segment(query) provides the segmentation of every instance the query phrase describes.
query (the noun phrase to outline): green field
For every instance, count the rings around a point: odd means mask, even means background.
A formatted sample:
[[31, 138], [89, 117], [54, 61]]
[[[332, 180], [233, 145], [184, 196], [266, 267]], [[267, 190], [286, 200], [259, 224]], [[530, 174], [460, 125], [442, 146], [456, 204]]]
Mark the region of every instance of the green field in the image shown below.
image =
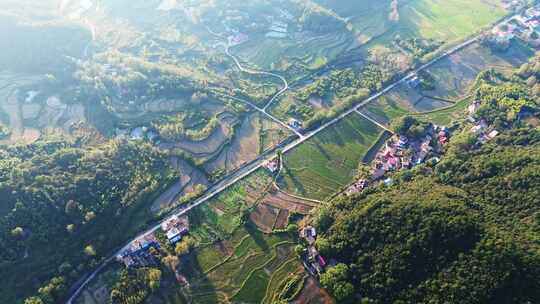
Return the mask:
[[400, 11], [400, 27], [420, 37], [428, 39], [436, 39], [445, 41], [461, 39], [470, 35], [476, 32], [504, 16], [506, 13], [505, 9], [501, 6], [501, 1], [497, 0], [414, 0], [408, 2], [401, 6]]
[[288, 191], [311, 198], [322, 199], [335, 192], [352, 181], [357, 171], [358, 166], [369, 149], [377, 140], [382, 132], [380, 128], [355, 113], [333, 126], [283, 156], [285, 169], [282, 175], [281, 185]]
[[[278, 233], [266, 234], [262, 232], [251, 222], [243, 223], [242, 215], [256, 205], [261, 197], [265, 195], [267, 187], [271, 184], [271, 176], [264, 170], [259, 170], [242, 180], [207, 203], [193, 210], [190, 214], [190, 234], [197, 240], [199, 245], [184, 262], [180, 272], [187, 278], [190, 284], [189, 290], [184, 290], [185, 295], [195, 303], [239, 302], [248, 303], [260, 303], [269, 293], [269, 297], [279, 292], [272, 282], [281, 280], [293, 272], [302, 271], [299, 263], [296, 259], [292, 249], [294, 245], [293, 239], [288, 233]], [[291, 260], [289, 267], [284, 271], [278, 269], [282, 264]]]
[[[276, 285], [270, 282], [281, 281], [291, 273], [303, 272], [298, 260], [294, 258], [292, 239], [286, 234], [263, 234], [250, 223], [237, 229], [231, 237], [224, 240], [218, 244], [208, 245], [195, 250], [191, 256], [188, 264], [183, 267], [183, 274], [190, 279], [191, 289], [190, 296], [194, 303], [216, 303], [220, 299], [234, 302], [251, 303], [260, 303], [267, 295], [271, 297], [280, 291]], [[286, 263], [290, 263], [285, 271], [279, 267]]]
[[190, 213], [191, 229], [191, 234], [201, 243], [211, 243], [224, 237], [233, 234], [236, 229], [241, 225], [241, 217], [243, 212], [253, 206], [264, 194], [268, 185], [271, 183], [271, 177], [266, 171], [261, 169], [237, 183], [207, 203], [196, 208]]

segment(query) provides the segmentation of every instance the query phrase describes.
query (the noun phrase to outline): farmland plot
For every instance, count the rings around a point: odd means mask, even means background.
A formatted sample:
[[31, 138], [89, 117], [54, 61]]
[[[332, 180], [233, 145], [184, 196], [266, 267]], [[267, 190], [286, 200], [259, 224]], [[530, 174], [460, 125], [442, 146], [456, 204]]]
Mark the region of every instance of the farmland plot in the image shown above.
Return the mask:
[[314, 199], [323, 199], [350, 182], [356, 174], [358, 166], [369, 149], [377, 140], [383, 131], [374, 124], [355, 113], [315, 137], [289, 152], [284, 157], [284, 167], [283, 178], [280, 182], [283, 189], [289, 192]]

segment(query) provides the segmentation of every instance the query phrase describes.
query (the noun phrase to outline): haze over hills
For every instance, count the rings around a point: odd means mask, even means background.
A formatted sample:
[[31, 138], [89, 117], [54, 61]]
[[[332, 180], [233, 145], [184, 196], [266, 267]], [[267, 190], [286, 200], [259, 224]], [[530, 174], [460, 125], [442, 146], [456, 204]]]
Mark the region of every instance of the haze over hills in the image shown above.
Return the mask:
[[6, 279], [0, 288], [0, 303], [78, 303], [533, 303], [540, 302], [539, 214], [537, 160], [540, 107], [540, 5], [534, 0], [339, 0], [65, 0], [23, 1], [0, 0], [0, 233], [0, 274]]

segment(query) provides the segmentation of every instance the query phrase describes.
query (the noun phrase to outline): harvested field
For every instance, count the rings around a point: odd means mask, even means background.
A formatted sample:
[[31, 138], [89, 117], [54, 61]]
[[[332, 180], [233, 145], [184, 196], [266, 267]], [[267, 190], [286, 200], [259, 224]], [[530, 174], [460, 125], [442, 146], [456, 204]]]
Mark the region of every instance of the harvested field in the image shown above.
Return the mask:
[[454, 103], [452, 103], [438, 99], [431, 98], [427, 97], [423, 97], [415, 103], [415, 108], [420, 112], [426, 112], [430, 111], [451, 106]]
[[250, 215], [250, 220], [262, 231], [266, 233], [272, 232], [274, 225], [278, 216], [280, 212], [280, 209], [274, 207], [263, 203], [258, 204], [254, 211]]
[[173, 206], [181, 196], [192, 193], [197, 185], [209, 186], [209, 182], [205, 174], [182, 159], [171, 157], [170, 161], [172, 166], [181, 174], [179, 180], [157, 198], [151, 205], [151, 211], [154, 213], [158, 213], [162, 210]]
[[284, 229], [287, 227], [288, 223], [289, 212], [288, 210], [280, 209], [274, 225], [274, 229]]
[[199, 141], [195, 141], [187, 139], [173, 143], [164, 143], [160, 145], [160, 149], [180, 149], [187, 152], [196, 158], [206, 158], [210, 157], [219, 151], [230, 139], [233, 133], [233, 129], [232, 128], [233, 124], [227, 120], [221, 120], [219, 127], [213, 130], [209, 137]]
[[[75, 130], [80, 135], [87, 121], [85, 115], [85, 107], [80, 103], [67, 104], [63, 103], [60, 97], [49, 92], [40, 92], [42, 76], [23, 76], [4, 74], [0, 74], [0, 122], [9, 127], [12, 132], [10, 137], [1, 141], [0, 144], [27, 143], [31, 143], [39, 139], [43, 134], [48, 135], [48, 134], [69, 136], [74, 135]], [[27, 89], [35, 86], [34, 90]]]
[[442, 60], [426, 70], [434, 81], [435, 89], [430, 91], [422, 91], [418, 89], [413, 89], [406, 84], [402, 84], [387, 94], [367, 105], [361, 111], [380, 122], [388, 124], [394, 119], [407, 115], [424, 116], [428, 119], [434, 119], [442, 123], [449, 123], [451, 118], [456, 119], [465, 107], [463, 101], [474, 84], [477, 76], [480, 72], [491, 68], [504, 73], [525, 63], [533, 53], [531, 49], [515, 40], [506, 52], [494, 52], [476, 43]]
[[205, 171], [212, 172], [222, 169], [226, 172], [234, 171], [246, 163], [256, 158], [264, 151], [273, 147], [281, 142], [289, 135], [288, 131], [284, 131], [280, 125], [261, 117], [260, 113], [255, 113], [245, 118], [235, 132], [229, 145], [226, 145], [217, 156], [205, 165]]
[[334, 303], [332, 298], [326, 290], [322, 289], [316, 279], [312, 277], [307, 277], [304, 283], [304, 287], [296, 299], [291, 303], [298, 304], [330, 304]]
[[280, 209], [302, 214], [308, 214], [310, 210], [314, 208], [317, 204], [297, 198], [291, 196], [283, 192], [279, 191], [274, 191], [266, 195], [262, 201], [263, 203]]
[[518, 67], [528, 59], [533, 54], [532, 50], [528, 50], [518, 42], [513, 42], [507, 51], [493, 51], [477, 43], [470, 46], [461, 51], [450, 56], [442, 60], [431, 67], [427, 71], [434, 79], [436, 86], [435, 90], [424, 92], [424, 95], [453, 100], [461, 98], [466, 94], [475, 80], [479, 72], [486, 70], [490, 68], [494, 68], [501, 72]]
[[228, 172], [235, 170], [243, 164], [257, 157], [259, 152], [257, 148], [259, 139], [255, 125], [257, 118], [253, 116], [249, 116], [244, 119], [237, 131], [236, 131], [229, 147], [225, 148], [215, 162], [212, 162], [206, 166], [208, 172], [212, 172], [223, 167]]

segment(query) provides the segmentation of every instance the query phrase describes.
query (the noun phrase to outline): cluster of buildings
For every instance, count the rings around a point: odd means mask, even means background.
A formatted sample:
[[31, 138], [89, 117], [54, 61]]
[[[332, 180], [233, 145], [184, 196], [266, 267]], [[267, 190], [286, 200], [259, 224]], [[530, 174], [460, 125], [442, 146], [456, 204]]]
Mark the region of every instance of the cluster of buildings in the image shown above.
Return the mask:
[[148, 128], [143, 126], [144, 127], [138, 127], [131, 129], [124, 129], [118, 128], [115, 130], [115, 134], [117, 138], [137, 140], [145, 140], [145, 139], [150, 141], [153, 142], [159, 137], [158, 133]]
[[275, 38], [280, 39], [287, 38], [288, 36], [288, 26], [286, 23], [279, 21], [272, 21], [272, 22], [265, 36], [268, 38]]
[[[123, 263], [128, 268], [147, 267], [157, 265], [159, 262], [152, 253], [152, 248], [156, 250], [160, 249], [160, 244], [156, 237], [154, 232], [150, 232], [138, 238], [125, 247], [117, 254], [116, 259], [117, 261]], [[167, 241], [172, 245], [176, 244], [179, 241], [188, 233], [188, 217], [183, 217], [174, 216], [162, 223], [161, 227], [167, 238]]]
[[507, 21], [497, 26], [492, 30], [492, 34], [495, 41], [499, 43], [507, 43], [517, 36], [518, 37], [527, 42], [536, 45], [540, 45], [537, 38], [540, 37], [540, 8], [536, 6], [526, 10], [523, 14], [515, 16]]
[[241, 44], [249, 40], [249, 36], [243, 33], [237, 32], [232, 35], [228, 36], [228, 45], [231, 46], [235, 46]]
[[162, 223], [161, 228], [165, 234], [169, 243], [173, 245], [180, 241], [184, 235], [185, 236], [189, 231], [188, 228], [189, 223], [187, 217], [180, 217], [175, 215], [166, 221]]
[[478, 135], [477, 144], [483, 144], [491, 140], [496, 137], [499, 133], [499, 131], [489, 126], [486, 120], [482, 118], [478, 120], [474, 119], [474, 115], [480, 106], [480, 101], [476, 100], [468, 107], [469, 116], [468, 119], [473, 125], [470, 130], [470, 133]]
[[157, 259], [151, 253], [151, 248], [157, 249], [161, 248], [158, 241], [153, 233], [150, 233], [140, 237], [132, 242], [126, 247], [116, 256], [116, 260], [124, 264], [127, 268], [134, 267], [146, 267], [154, 265], [157, 265]]
[[272, 15], [266, 16], [266, 21], [270, 24], [265, 35], [267, 38], [282, 39], [289, 37], [289, 28], [287, 22], [291, 22], [294, 21], [294, 16], [285, 9], [281, 8], [277, 11], [278, 15], [277, 17]]
[[291, 118], [288, 122], [287, 124], [292, 128], [297, 131], [302, 131], [303, 127], [303, 123], [298, 120], [293, 118]]
[[302, 260], [305, 268], [311, 275], [317, 275], [322, 273], [327, 265], [326, 261], [319, 253], [315, 246], [316, 237], [317, 237], [316, 229], [311, 226], [306, 226], [300, 230], [300, 237], [306, 240], [308, 247], [304, 251], [302, 256]]
[[263, 166], [272, 173], [276, 173], [279, 170], [280, 166], [280, 162], [278, 158], [276, 157], [271, 160], [267, 161]]
[[[450, 135], [446, 127], [431, 124], [426, 131], [424, 136], [418, 139], [410, 139], [403, 135], [394, 135], [386, 142], [384, 148], [379, 151], [376, 156], [371, 169], [369, 179], [360, 179], [348, 187], [345, 192], [348, 195], [361, 192], [371, 183], [381, 179], [390, 172], [396, 172], [405, 169], [409, 169], [425, 162], [430, 155], [434, 161], [439, 161], [438, 155], [444, 145], [448, 143]], [[389, 186], [393, 181], [389, 178], [383, 181]]]

